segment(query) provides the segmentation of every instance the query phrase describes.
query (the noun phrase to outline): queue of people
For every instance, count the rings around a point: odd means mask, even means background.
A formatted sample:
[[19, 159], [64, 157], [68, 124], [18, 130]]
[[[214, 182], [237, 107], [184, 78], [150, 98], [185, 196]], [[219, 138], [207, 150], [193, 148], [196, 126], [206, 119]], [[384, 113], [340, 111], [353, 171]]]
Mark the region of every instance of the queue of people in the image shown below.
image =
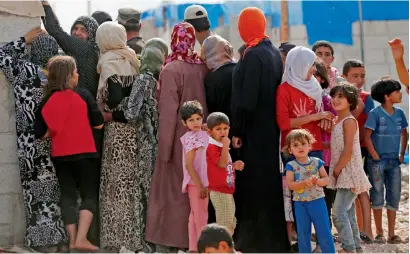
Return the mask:
[[[336, 253], [332, 225], [338, 230], [337, 240], [342, 243], [340, 252], [361, 252], [361, 242], [400, 243], [401, 239], [395, 232], [395, 217], [401, 190], [400, 168], [407, 145], [407, 122], [404, 112], [394, 104], [401, 103], [401, 84], [392, 78], [383, 77], [374, 84], [370, 92], [364, 91], [365, 65], [359, 60], [349, 60], [343, 67], [342, 76], [332, 64], [334, 60], [334, 48], [328, 41], [319, 41], [311, 48], [285, 43], [276, 48], [265, 33], [266, 19], [262, 11], [253, 7], [245, 8], [239, 16], [238, 31], [244, 43], [236, 54], [228, 40], [211, 33], [207, 12], [201, 5], [192, 5], [185, 10], [184, 20], [173, 27], [169, 48], [161, 38], [153, 38], [145, 42], [140, 36], [140, 12], [130, 8], [120, 9], [116, 23], [106, 12], [95, 12], [92, 17], [82, 16], [76, 19], [69, 34], [64, 32], [48, 1], [42, 1], [45, 13], [43, 21], [47, 33], [38, 27], [0, 48], [0, 67], [13, 87], [15, 99], [18, 153], [26, 216], [26, 244], [44, 252], [85, 251], [119, 251], [124, 248], [134, 252], [235, 252], [311, 252], [311, 224], [315, 226], [316, 251]], [[399, 74], [403, 70], [401, 41], [390, 41]], [[381, 225], [382, 209], [386, 202], [389, 223], [387, 239]], [[371, 226], [372, 209], [377, 232], [374, 238]], [[194, 52], [196, 40], [201, 44], [201, 52]], [[27, 45], [31, 45], [31, 59], [27, 60]], [[58, 56], [59, 46], [67, 56]], [[382, 105], [375, 108], [373, 100]], [[393, 141], [386, 146], [385, 138]], [[407, 85], [401, 73], [399, 79]]]

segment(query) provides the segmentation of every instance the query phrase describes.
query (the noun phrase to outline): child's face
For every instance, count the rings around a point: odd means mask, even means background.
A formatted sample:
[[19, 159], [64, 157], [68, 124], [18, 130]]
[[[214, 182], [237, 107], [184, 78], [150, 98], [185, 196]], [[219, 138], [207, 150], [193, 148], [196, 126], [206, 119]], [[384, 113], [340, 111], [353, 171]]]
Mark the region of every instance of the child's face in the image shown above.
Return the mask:
[[316, 71], [316, 68], [314, 63], [310, 68], [307, 74], [306, 80], [310, 80], [312, 77], [315, 72], [316, 74], [317, 69]]
[[402, 92], [399, 90], [393, 92], [389, 95], [385, 95], [386, 102], [387, 101], [389, 101], [394, 104], [395, 103], [401, 103], [402, 99]]
[[307, 140], [300, 141], [299, 140], [295, 140], [290, 143], [289, 153], [296, 157], [297, 158], [302, 158], [308, 156], [308, 154], [311, 148], [311, 146]]
[[215, 126], [210, 130], [209, 131], [210, 136], [214, 139], [219, 142], [223, 142], [222, 141], [223, 138], [228, 136], [229, 134], [229, 129], [230, 129], [229, 125], [225, 124], [226, 123], [222, 123], [219, 125]]
[[193, 114], [185, 121], [182, 120], [183, 125], [187, 127], [190, 131], [197, 131], [201, 130], [202, 126], [202, 123], [203, 119], [201, 115], [197, 114]]
[[315, 52], [317, 56], [318, 57], [322, 59], [327, 67], [328, 68], [330, 68], [334, 60], [334, 56], [333, 56], [330, 48], [329, 47], [321, 46], [322, 47], [318, 47]]
[[361, 67], [357, 67], [353, 68], [350, 68], [347, 74], [342, 76], [350, 83], [355, 84], [357, 88], [361, 89], [365, 83], [365, 77], [366, 73], [365, 72], [365, 68]]
[[332, 97], [331, 101], [332, 107], [333, 107], [335, 111], [342, 111], [347, 109], [348, 110], [350, 109], [350, 105], [347, 99], [343, 94], [339, 92]]
[[234, 253], [234, 252], [233, 248], [229, 247], [229, 246], [225, 241], [221, 241], [218, 246], [218, 248], [209, 247], [205, 248], [205, 252], [203, 253]]

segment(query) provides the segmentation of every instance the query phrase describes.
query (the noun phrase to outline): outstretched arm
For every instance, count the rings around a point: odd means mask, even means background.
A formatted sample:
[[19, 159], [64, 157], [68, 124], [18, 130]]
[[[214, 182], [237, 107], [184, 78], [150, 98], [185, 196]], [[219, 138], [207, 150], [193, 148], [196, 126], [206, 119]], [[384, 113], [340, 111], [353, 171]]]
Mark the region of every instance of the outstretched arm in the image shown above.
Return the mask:
[[60, 25], [58, 20], [56, 16], [51, 7], [47, 1], [43, 1], [43, 7], [45, 12], [44, 25], [48, 33], [55, 38], [61, 48], [66, 54], [70, 54], [75, 57], [86, 54], [86, 50], [88, 46], [87, 41], [79, 39], [70, 35], [64, 31]]
[[396, 69], [401, 83], [407, 87], [409, 87], [409, 73], [404, 62], [404, 57], [403, 59], [404, 53], [404, 48], [403, 44], [401, 40], [397, 38], [394, 39], [388, 42], [391, 48], [393, 57], [395, 61]]

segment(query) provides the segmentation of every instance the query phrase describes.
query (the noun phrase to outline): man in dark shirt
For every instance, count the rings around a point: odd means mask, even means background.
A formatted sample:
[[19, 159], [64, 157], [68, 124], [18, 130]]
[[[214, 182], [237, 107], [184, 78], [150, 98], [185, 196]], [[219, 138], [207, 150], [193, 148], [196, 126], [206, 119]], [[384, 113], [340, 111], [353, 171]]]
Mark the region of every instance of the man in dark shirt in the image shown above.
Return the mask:
[[119, 24], [123, 25], [126, 30], [127, 34], [127, 45], [134, 50], [136, 54], [141, 54], [142, 49], [145, 45], [144, 40], [140, 36], [141, 22], [140, 20], [141, 16], [141, 12], [132, 8], [122, 8], [118, 10], [118, 15], [117, 20]]
[[211, 30], [210, 29], [210, 22], [208, 18], [208, 14], [206, 10], [203, 6], [199, 5], [192, 5], [188, 7], [187, 7], [184, 13], [184, 21], [189, 23], [193, 26], [195, 30], [195, 34], [196, 38], [200, 45], [202, 45], [203, 41], [212, 34]]

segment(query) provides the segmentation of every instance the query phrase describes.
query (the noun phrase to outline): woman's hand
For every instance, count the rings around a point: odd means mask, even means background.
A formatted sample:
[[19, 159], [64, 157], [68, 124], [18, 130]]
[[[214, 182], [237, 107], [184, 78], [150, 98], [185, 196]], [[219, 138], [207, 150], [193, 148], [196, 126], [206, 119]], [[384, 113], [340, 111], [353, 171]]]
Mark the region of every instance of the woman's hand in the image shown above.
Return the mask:
[[334, 116], [331, 112], [327, 111], [322, 111], [324, 112], [319, 112], [315, 114], [314, 113], [315, 120], [319, 121], [325, 119], [329, 120], [333, 120]]
[[235, 137], [233, 137], [232, 140], [233, 147], [237, 149], [241, 147], [242, 146], [242, 142], [241, 138]]
[[398, 38], [396, 38], [388, 42], [391, 48], [393, 57], [395, 61], [403, 59], [404, 53], [404, 47], [402, 41]]
[[25, 41], [27, 45], [32, 43], [32, 41], [40, 35], [45, 34], [45, 31], [40, 28], [42, 27], [35, 27], [35, 28], [31, 30], [24, 35]]

